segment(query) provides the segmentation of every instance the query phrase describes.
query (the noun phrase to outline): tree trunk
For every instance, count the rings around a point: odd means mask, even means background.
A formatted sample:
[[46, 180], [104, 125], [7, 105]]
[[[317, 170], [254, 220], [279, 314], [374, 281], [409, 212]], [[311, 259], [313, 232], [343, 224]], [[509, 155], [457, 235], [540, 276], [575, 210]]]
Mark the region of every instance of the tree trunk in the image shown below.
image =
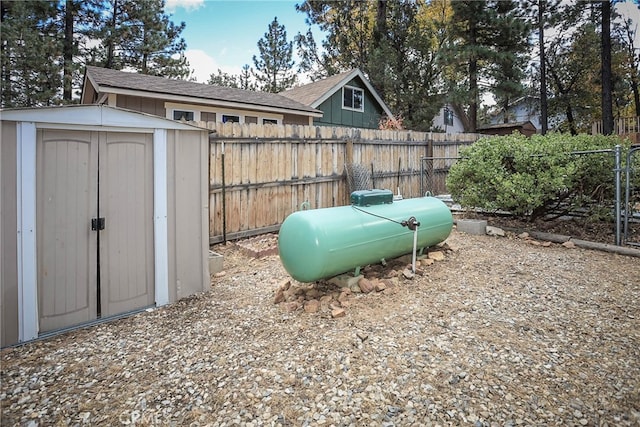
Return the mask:
[[544, 10], [546, 6], [546, 0], [539, 0], [538, 9], [538, 22], [540, 58], [540, 113], [541, 135], [546, 135], [548, 128], [547, 98], [546, 77], [545, 49], [544, 42]]
[[604, 135], [609, 135], [613, 133], [613, 124], [612, 88], [611, 52], [611, 37], [610, 32], [611, 4], [608, 0], [602, 2], [602, 29], [601, 44], [602, 66], [601, 72], [602, 80], [602, 129]]
[[66, 0], [65, 13], [64, 43], [63, 48], [63, 100], [71, 103], [72, 97], [73, 69], [73, 48], [74, 42], [73, 38], [74, 32], [74, 16], [75, 10], [73, 0]]

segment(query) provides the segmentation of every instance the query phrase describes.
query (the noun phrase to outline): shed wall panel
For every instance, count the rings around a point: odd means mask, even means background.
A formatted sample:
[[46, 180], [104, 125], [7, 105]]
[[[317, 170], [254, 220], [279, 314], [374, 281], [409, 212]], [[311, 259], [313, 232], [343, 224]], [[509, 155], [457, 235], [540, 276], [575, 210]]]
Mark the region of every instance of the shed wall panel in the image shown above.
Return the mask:
[[206, 289], [209, 283], [208, 260], [209, 233], [208, 228], [209, 219], [208, 200], [208, 141], [204, 133], [196, 131], [172, 131], [168, 136], [168, 155], [169, 219], [169, 260], [170, 294], [173, 300], [183, 298]]
[[16, 205], [17, 201], [16, 188], [17, 161], [16, 142], [16, 122], [2, 122], [0, 130], [2, 141], [0, 145], [0, 326], [0, 346], [5, 346], [18, 341], [18, 303], [17, 238], [16, 234], [17, 226], [17, 212]]

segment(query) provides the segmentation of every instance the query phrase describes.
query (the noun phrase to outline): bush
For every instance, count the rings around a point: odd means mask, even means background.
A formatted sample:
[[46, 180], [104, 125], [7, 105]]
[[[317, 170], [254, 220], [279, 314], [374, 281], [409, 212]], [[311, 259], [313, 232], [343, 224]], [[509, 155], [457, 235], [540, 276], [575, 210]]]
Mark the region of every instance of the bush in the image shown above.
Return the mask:
[[570, 136], [565, 134], [534, 135], [530, 138], [515, 133], [508, 136], [482, 138], [461, 152], [462, 159], [452, 166], [447, 177], [447, 186], [455, 202], [466, 208], [478, 208], [489, 211], [505, 210], [522, 219], [530, 220], [551, 215], [562, 215], [579, 211], [591, 216], [602, 216], [603, 211], [610, 216], [615, 197], [614, 170], [615, 159], [612, 152], [580, 154], [575, 152], [612, 149], [616, 144], [621, 144], [621, 140], [615, 136], [589, 135]]

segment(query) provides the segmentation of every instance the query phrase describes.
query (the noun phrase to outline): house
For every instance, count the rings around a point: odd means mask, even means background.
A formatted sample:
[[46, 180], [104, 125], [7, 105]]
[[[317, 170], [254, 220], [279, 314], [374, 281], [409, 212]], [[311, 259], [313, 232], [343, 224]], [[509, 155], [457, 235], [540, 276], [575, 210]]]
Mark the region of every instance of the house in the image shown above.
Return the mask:
[[82, 89], [81, 104], [102, 104], [146, 113], [174, 120], [217, 122], [231, 122], [265, 124], [287, 124], [310, 125], [314, 120], [322, 117], [322, 111], [278, 94], [230, 88], [109, 69], [87, 65]]
[[464, 126], [462, 122], [455, 112], [452, 106], [446, 103], [440, 110], [437, 116], [434, 117], [432, 124], [432, 130], [435, 132], [442, 132], [448, 134], [464, 133]]
[[540, 107], [540, 98], [536, 96], [523, 96], [509, 103], [507, 111], [503, 108], [496, 107], [489, 115], [490, 124], [505, 124], [505, 114], [506, 116], [506, 122], [512, 124], [529, 122], [537, 129], [542, 129]]
[[206, 129], [152, 115], [101, 105], [70, 105], [66, 106], [0, 110], [0, 213], [0, 345], [5, 346], [27, 341], [65, 329], [164, 305], [205, 290], [209, 287], [209, 133]]
[[537, 129], [531, 121], [523, 121], [525, 122], [502, 123], [478, 126], [477, 133], [489, 135], [509, 135], [516, 131], [526, 136], [530, 136], [537, 133]]
[[379, 128], [381, 117], [393, 117], [392, 113], [365, 76], [358, 68], [350, 71], [331, 76], [321, 80], [291, 89], [280, 93], [283, 96], [312, 108], [322, 111], [322, 116], [314, 117], [313, 125], [342, 126], [375, 129]]

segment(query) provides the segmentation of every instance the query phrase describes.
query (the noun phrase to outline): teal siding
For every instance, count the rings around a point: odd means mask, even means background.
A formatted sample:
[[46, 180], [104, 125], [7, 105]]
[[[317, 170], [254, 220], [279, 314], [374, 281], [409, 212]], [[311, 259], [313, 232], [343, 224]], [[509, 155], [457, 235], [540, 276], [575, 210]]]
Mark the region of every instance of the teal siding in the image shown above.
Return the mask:
[[377, 129], [379, 125], [380, 118], [383, 113], [383, 109], [376, 101], [372, 95], [361, 82], [359, 78], [355, 78], [345, 85], [363, 89], [364, 93], [364, 111], [362, 112], [345, 109], [342, 108], [342, 90], [340, 89], [318, 107], [319, 110], [323, 111], [323, 117], [314, 119], [314, 124], [318, 125], [339, 126], [355, 127]]

